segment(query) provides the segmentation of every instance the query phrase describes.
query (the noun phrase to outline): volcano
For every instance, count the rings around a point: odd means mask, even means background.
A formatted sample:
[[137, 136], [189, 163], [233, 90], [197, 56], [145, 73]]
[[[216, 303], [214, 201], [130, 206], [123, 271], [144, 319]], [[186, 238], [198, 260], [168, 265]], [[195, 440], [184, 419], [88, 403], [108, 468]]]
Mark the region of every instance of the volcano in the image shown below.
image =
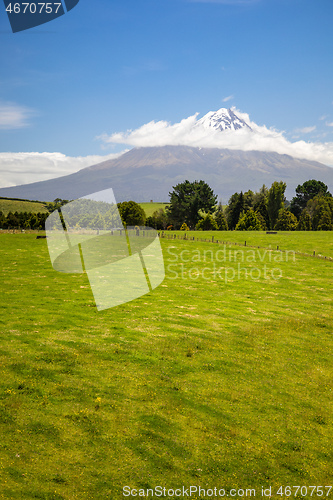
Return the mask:
[[296, 158], [272, 152], [246, 151], [212, 148], [199, 148], [184, 146], [155, 147], [135, 148], [115, 159], [109, 160], [83, 169], [73, 174], [45, 181], [0, 189], [0, 197], [6, 197], [46, 201], [51, 201], [57, 198], [74, 199], [111, 187], [118, 202], [129, 200], [140, 202], [152, 200], [165, 202], [169, 200], [169, 193], [175, 185], [186, 180], [203, 180], [209, 184], [220, 198], [226, 203], [234, 192], [251, 190], [256, 191], [264, 184], [269, 187], [273, 182], [282, 180], [287, 183], [286, 198], [291, 199], [294, 195], [294, 191], [297, 185], [311, 179], [321, 180], [327, 184], [331, 192], [333, 188], [333, 169], [320, 163]]

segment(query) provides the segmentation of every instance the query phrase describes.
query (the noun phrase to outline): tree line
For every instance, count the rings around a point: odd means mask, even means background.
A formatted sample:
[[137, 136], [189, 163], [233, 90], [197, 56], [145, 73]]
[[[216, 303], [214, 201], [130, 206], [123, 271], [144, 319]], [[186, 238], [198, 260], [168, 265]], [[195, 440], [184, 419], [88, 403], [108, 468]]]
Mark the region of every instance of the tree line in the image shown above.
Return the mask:
[[230, 197], [227, 207], [223, 210], [222, 203], [217, 204], [217, 197], [207, 183], [200, 181], [191, 182], [187, 180], [174, 187], [170, 195], [170, 204], [165, 211], [155, 212], [152, 217], [147, 219], [147, 224], [158, 229], [178, 229], [185, 230], [189, 229], [204, 230], [278, 230], [282, 231], [297, 230], [333, 230], [333, 198], [327, 187], [323, 182], [315, 180], [309, 180], [297, 186], [295, 195], [289, 203], [285, 198], [286, 182], [276, 181], [269, 188], [264, 185], [256, 192], [249, 190], [245, 192], [236, 192]]
[[45, 221], [50, 213], [66, 205], [66, 222], [73, 228], [91, 228], [106, 229], [121, 225], [118, 212], [124, 225], [131, 226], [148, 226], [158, 230], [175, 229], [187, 230], [191, 229], [202, 230], [278, 230], [282, 231], [297, 230], [307, 231], [314, 230], [333, 230], [333, 198], [325, 183], [315, 180], [309, 180], [297, 186], [295, 195], [289, 203], [285, 197], [286, 183], [275, 181], [269, 188], [264, 185], [257, 191], [236, 192], [231, 196], [225, 209], [221, 202], [217, 204], [217, 197], [210, 186], [202, 180], [191, 182], [187, 180], [173, 187], [173, 191], [169, 193], [170, 203], [165, 210], [160, 209], [147, 218], [142, 206], [132, 200], [112, 205], [107, 203], [81, 199], [68, 204], [68, 200], [57, 199], [44, 205], [48, 209], [46, 213], [17, 212], [5, 214], [0, 211], [0, 229], [45, 229]]
[[10, 212], [6, 215], [0, 210], [0, 228], [5, 229], [27, 229], [40, 230], [45, 229], [45, 221], [49, 214], [48, 213], [16, 212]]
[[110, 229], [119, 227], [123, 224], [129, 226], [144, 226], [146, 223], [146, 215], [142, 207], [133, 201], [125, 202], [114, 204], [86, 199], [75, 200], [71, 202], [57, 198], [56, 200], [43, 204], [48, 211], [36, 213], [30, 212], [10, 212], [6, 215], [0, 210], [0, 228], [5, 229], [22, 229], [45, 230], [45, 222], [49, 215], [56, 210], [61, 209], [59, 213], [60, 217], [53, 220], [54, 228], [61, 230], [65, 225], [69, 228], [74, 229]]
[[[45, 222], [50, 213], [64, 205], [68, 203], [68, 200], [63, 200], [58, 198], [51, 202], [47, 202], [43, 205], [47, 210], [47, 212], [38, 212], [38, 213], [23, 211], [25, 212], [14, 211], [16, 212], [9, 211], [6, 215], [0, 210], [0, 228], [5, 229], [20, 229], [45, 230]], [[29, 200], [21, 200], [13, 198], [12, 200], [23, 201], [31, 201]]]

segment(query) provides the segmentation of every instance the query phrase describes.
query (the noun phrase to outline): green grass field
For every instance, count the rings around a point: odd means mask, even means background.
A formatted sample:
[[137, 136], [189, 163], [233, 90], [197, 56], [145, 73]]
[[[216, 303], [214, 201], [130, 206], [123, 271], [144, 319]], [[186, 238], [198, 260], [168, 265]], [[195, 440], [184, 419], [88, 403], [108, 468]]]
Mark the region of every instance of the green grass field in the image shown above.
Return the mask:
[[0, 209], [6, 216], [10, 212], [15, 213], [16, 211], [20, 213], [21, 212], [42, 213], [46, 213], [47, 211], [44, 204], [40, 202], [24, 201], [20, 200], [2, 199], [0, 197]]
[[163, 231], [166, 236], [173, 234], [180, 236], [184, 236], [185, 232], [187, 238], [203, 239], [210, 240], [214, 237], [214, 240], [240, 244], [255, 247], [259, 246], [263, 248], [271, 248], [275, 251], [279, 246], [279, 250], [291, 250], [312, 255], [321, 255], [333, 258], [333, 234], [329, 231], [315, 231], [311, 232], [293, 231], [284, 232], [280, 231], [275, 234], [266, 234], [266, 232], [252, 231], [167, 231]]
[[[135, 301], [97, 313], [86, 274], [58, 274], [50, 265], [46, 240], [36, 240], [36, 234], [10, 234], [0, 233], [1, 285], [0, 400], [0, 499], [89, 500], [110, 500], [124, 498], [122, 488], [126, 485], [138, 489], [154, 488], [159, 485], [168, 489], [195, 486], [224, 488], [228, 497], [240, 499], [243, 495], [229, 496], [233, 488], [256, 488], [256, 497], [261, 497], [261, 488], [272, 486], [272, 498], [289, 498], [288, 491], [277, 494], [279, 486], [322, 486], [311, 497], [333, 498], [327, 486], [332, 485], [333, 435], [332, 413], [333, 367], [332, 262], [300, 255], [292, 256], [277, 251], [252, 253], [250, 248], [232, 247], [223, 261], [222, 246], [203, 242], [161, 239], [166, 267], [166, 278], [161, 286]], [[228, 232], [225, 237], [246, 239], [264, 247], [271, 237], [290, 248], [306, 252], [312, 247], [324, 254], [331, 250], [329, 233], [293, 233], [273, 235]], [[294, 489], [291, 498], [307, 498]], [[193, 493], [192, 499], [207, 498]], [[198, 237], [210, 236], [200, 231]], [[161, 498], [176, 498], [170, 494]]]
[[148, 202], [146, 203], [139, 203], [139, 205], [143, 208], [145, 212], [147, 217], [152, 216], [154, 212], [159, 210], [160, 209], [164, 209], [170, 204], [168, 203]]

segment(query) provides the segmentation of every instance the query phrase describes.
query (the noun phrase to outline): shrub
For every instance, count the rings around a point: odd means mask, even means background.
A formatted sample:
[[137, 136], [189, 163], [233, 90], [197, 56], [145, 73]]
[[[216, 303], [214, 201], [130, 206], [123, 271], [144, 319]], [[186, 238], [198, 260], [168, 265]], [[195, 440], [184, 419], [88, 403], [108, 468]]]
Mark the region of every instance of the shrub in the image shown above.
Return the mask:
[[198, 230], [217, 230], [219, 229], [217, 223], [211, 214], [208, 214], [197, 223], [196, 228]]
[[296, 230], [298, 225], [298, 222], [296, 216], [288, 210], [286, 209], [281, 209], [279, 212], [278, 218], [274, 227], [274, 229], [282, 231], [289, 231]]
[[254, 231], [258, 231], [261, 230], [261, 225], [257, 214], [253, 209], [249, 209], [246, 213], [242, 215], [235, 229], [238, 230]]

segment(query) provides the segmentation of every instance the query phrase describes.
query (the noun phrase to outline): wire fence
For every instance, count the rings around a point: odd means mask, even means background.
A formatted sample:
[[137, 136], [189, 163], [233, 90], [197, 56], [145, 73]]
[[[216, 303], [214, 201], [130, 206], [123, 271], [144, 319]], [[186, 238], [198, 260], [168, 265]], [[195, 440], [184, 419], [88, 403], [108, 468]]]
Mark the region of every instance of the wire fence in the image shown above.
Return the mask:
[[303, 252], [291, 249], [280, 249], [278, 244], [276, 247], [276, 249], [271, 246], [267, 247], [263, 246], [251, 245], [247, 244], [247, 242], [245, 239], [244, 243], [219, 240], [213, 236], [209, 238], [200, 238], [193, 236], [185, 234], [187, 233], [181, 234], [171, 233], [163, 231], [159, 231], [159, 237], [163, 239], [174, 240], [197, 241], [210, 243], [222, 245], [232, 245], [251, 248], [255, 248], [273, 251], [285, 252], [289, 252], [291, 251], [298, 255], [303, 256], [322, 259], [324, 260], [333, 261], [333, 257], [325, 256], [315, 251], [312, 253]]

